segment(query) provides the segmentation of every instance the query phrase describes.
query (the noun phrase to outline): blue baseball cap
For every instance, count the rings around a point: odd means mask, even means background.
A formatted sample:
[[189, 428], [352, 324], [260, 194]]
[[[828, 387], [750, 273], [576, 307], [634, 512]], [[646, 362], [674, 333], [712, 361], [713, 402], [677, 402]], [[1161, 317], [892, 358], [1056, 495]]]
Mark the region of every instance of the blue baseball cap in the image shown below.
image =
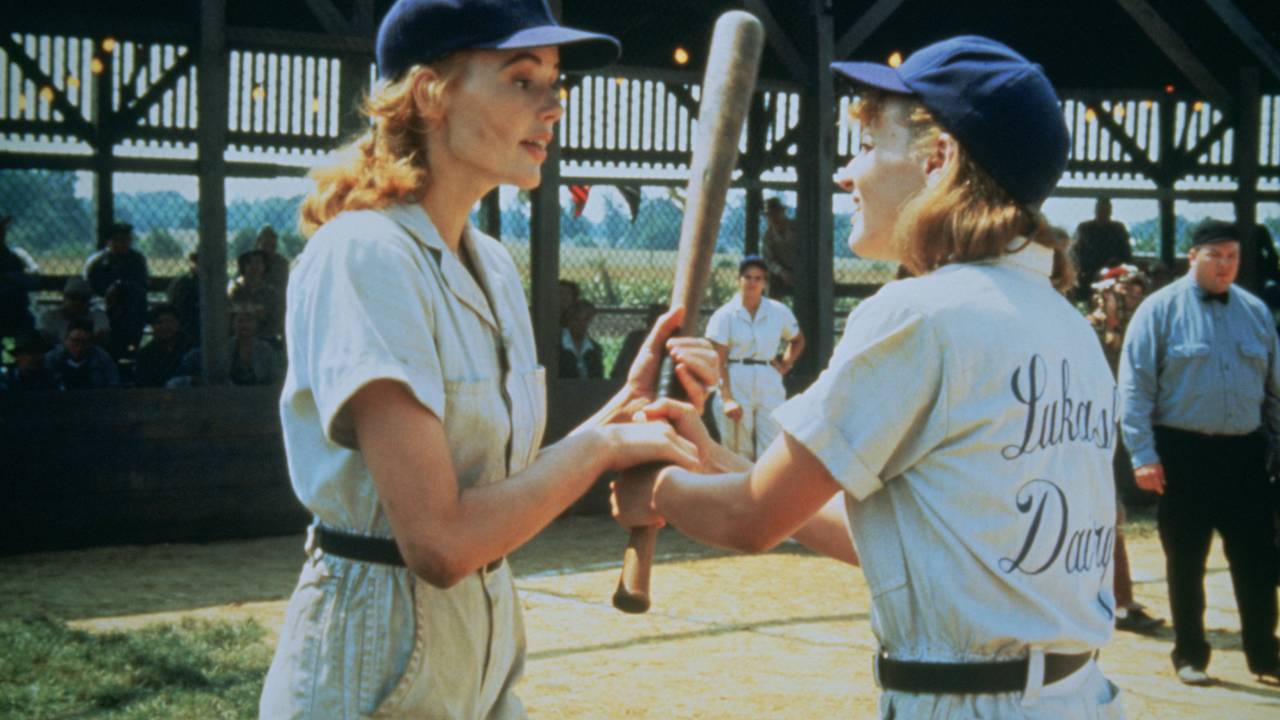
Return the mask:
[[896, 68], [876, 63], [858, 62], [837, 62], [830, 65], [835, 72], [859, 84], [917, 98], [962, 145], [986, 172], [1019, 203], [1036, 208], [1049, 197], [1066, 168], [1070, 140], [1058, 97], [1042, 68], [1003, 44], [987, 38], [969, 35], [943, 40], [916, 51]]
[[461, 49], [517, 49], [547, 46], [562, 46], [561, 63], [562, 70], [587, 70], [615, 63], [621, 52], [621, 43], [612, 36], [565, 27], [555, 20], [545, 0], [397, 0], [382, 20], [376, 40], [376, 55], [380, 78], [389, 79], [396, 78], [414, 64], [430, 62]]

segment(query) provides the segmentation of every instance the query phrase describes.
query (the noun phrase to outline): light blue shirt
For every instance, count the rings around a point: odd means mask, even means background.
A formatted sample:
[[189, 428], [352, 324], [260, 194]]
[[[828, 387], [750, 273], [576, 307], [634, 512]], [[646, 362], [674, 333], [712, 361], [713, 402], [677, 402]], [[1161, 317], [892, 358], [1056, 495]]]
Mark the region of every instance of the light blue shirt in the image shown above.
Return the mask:
[[1118, 381], [1121, 395], [1123, 437], [1135, 467], [1158, 462], [1152, 426], [1158, 425], [1205, 434], [1245, 435], [1265, 425], [1273, 441], [1280, 426], [1280, 369], [1277, 365], [1277, 336], [1270, 311], [1257, 297], [1234, 285], [1229, 288], [1229, 301], [1225, 304], [1204, 299], [1202, 291], [1190, 273], [1152, 295], [1138, 307], [1128, 328], [1121, 353]]

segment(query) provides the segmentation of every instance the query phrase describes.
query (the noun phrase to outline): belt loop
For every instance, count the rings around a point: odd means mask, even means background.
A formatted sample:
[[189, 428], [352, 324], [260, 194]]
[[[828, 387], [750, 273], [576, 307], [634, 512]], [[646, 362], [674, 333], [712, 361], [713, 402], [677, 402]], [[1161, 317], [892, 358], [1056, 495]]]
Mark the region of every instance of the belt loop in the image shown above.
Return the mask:
[[1029, 650], [1029, 654], [1027, 662], [1027, 673], [1026, 684], [1023, 691], [1021, 702], [1022, 707], [1029, 707], [1035, 705], [1039, 700], [1044, 683], [1045, 663], [1045, 654], [1043, 648], [1032, 646]]

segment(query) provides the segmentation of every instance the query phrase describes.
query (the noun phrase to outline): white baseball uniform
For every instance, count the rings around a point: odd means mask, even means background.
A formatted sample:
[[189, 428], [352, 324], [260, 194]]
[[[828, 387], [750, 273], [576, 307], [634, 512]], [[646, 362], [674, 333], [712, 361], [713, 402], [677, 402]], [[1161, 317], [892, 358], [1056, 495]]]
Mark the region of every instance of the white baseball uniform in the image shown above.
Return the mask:
[[722, 444], [741, 456], [755, 460], [778, 435], [778, 427], [770, 414], [785, 401], [785, 390], [780, 373], [768, 363], [775, 357], [782, 342], [788, 342], [799, 333], [798, 322], [789, 307], [777, 301], [763, 296], [754, 316], [743, 306], [741, 294], [736, 294], [733, 299], [715, 311], [707, 322], [706, 337], [717, 344], [728, 347], [728, 373], [732, 398], [743, 407], [743, 416], [739, 422], [725, 417], [723, 399], [718, 392], [712, 400]]
[[[443, 424], [460, 488], [500, 481], [525, 467], [537, 454], [545, 422], [545, 377], [537, 361], [528, 310], [517, 269], [506, 250], [495, 240], [469, 227], [464, 242], [482, 283], [478, 282], [443, 241], [420, 206], [404, 205], [377, 211], [345, 212], [321, 228], [308, 243], [290, 278], [286, 329], [290, 363], [280, 403], [285, 445], [294, 490], [322, 526], [349, 533], [390, 539], [392, 532], [343, 406], [357, 390], [375, 379], [402, 382]], [[508, 565], [473, 574], [446, 591], [432, 586], [405, 568], [349, 560], [320, 552], [309, 542], [307, 559], [290, 605], [259, 708], [262, 718], [327, 717], [523, 718], [524, 710], [511, 690], [523, 667], [524, 639], [519, 605]]]
[[[1111, 463], [1117, 432], [1116, 387], [1094, 333], [1079, 313], [1051, 287], [1052, 250], [1036, 244], [991, 262], [949, 265], [920, 278], [891, 283], [853, 311], [830, 364], [813, 386], [774, 413], [783, 430], [815, 454], [845, 491], [850, 526], [872, 597], [872, 627], [885, 653], [894, 660], [959, 663], [1031, 658], [1033, 669], [1041, 653], [1078, 654], [1100, 648], [1111, 636], [1114, 608], [1111, 561], [1115, 518]], [[1070, 676], [1045, 687], [1034, 668], [1024, 692], [962, 695], [883, 693], [881, 717], [1109, 718], [1122, 716], [1117, 690], [1090, 661]]]

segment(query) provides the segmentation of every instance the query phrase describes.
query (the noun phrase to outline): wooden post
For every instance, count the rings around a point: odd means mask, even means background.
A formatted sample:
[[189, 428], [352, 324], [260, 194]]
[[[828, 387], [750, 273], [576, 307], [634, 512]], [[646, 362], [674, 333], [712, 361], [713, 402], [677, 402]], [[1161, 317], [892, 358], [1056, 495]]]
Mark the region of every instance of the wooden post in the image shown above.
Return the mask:
[[798, 375], [812, 377], [827, 363], [833, 349], [834, 330], [833, 313], [833, 185], [836, 128], [833, 118], [835, 104], [834, 81], [829, 67], [833, 57], [833, 22], [828, 0], [810, 0], [814, 33], [809, 86], [801, 95], [800, 123], [805, 129], [799, 137], [796, 167], [799, 178], [794, 236], [797, 252], [796, 284], [794, 299], [796, 316], [806, 339], [806, 350], [799, 363]]
[[199, 250], [198, 271], [200, 288], [202, 364], [205, 384], [226, 385], [229, 377], [227, 302], [227, 254], [225, 185], [226, 169], [225, 153], [228, 131], [229, 58], [226, 43], [226, 0], [201, 0], [199, 26], [197, 164], [199, 175]]
[[[373, 59], [370, 55], [362, 53], [348, 53], [340, 57], [339, 86], [339, 131], [341, 142], [348, 142], [368, 129], [370, 123], [360, 110], [363, 101], [370, 89], [370, 67]], [[350, 25], [352, 33], [361, 38], [372, 39], [374, 34], [372, 0], [357, 0], [355, 16]]]
[[486, 233], [495, 238], [501, 240], [501, 213], [499, 189], [496, 188], [484, 196], [481, 202], [481, 209], [480, 213], [481, 229]]
[[[559, 125], [548, 150], [548, 155], [542, 167], [542, 183], [531, 193], [530, 236], [530, 255], [532, 287], [532, 317], [539, 361], [544, 366], [548, 378], [558, 378], [559, 340], [559, 315], [557, 286], [559, 277], [560, 211], [559, 199], [561, 150], [559, 142]], [[554, 16], [560, 18], [561, 0], [550, 0], [549, 5]]]
[[1156, 178], [1158, 197], [1160, 228], [1160, 260], [1172, 272], [1174, 268], [1176, 237], [1176, 216], [1174, 200], [1174, 185], [1177, 173], [1174, 155], [1174, 107], [1176, 102], [1172, 96], [1167, 96], [1158, 102], [1159, 122], [1159, 173]]
[[1241, 245], [1241, 259], [1238, 283], [1255, 294], [1260, 294], [1262, 282], [1254, 233], [1257, 211], [1257, 186], [1259, 175], [1259, 149], [1261, 118], [1261, 108], [1259, 90], [1259, 70], [1256, 66], [1241, 68], [1237, 112], [1236, 142], [1234, 147], [1237, 179], [1237, 190], [1235, 198], [1236, 223]]
[[93, 77], [93, 127], [94, 131], [93, 174], [95, 229], [94, 248], [103, 248], [102, 231], [115, 220], [114, 211], [113, 147], [115, 142], [113, 122], [114, 112], [112, 105], [115, 64], [115, 51], [107, 52], [102, 48], [101, 39], [95, 39], [95, 55], [102, 60], [103, 71]]
[[764, 168], [762, 167], [766, 133], [769, 127], [764, 107], [762, 91], [756, 90], [747, 119], [747, 151], [740, 161], [743, 172], [743, 181], [747, 184], [745, 210], [744, 235], [744, 255], [760, 254], [760, 229], [763, 204], [762, 192], [758, 184]]

